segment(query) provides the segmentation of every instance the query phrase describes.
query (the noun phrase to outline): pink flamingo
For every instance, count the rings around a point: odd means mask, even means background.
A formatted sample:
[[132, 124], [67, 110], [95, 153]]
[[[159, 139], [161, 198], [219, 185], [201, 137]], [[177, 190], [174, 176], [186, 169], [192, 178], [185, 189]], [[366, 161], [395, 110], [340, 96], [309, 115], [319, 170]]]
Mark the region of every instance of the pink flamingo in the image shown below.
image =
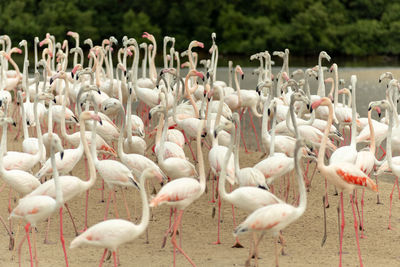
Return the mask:
[[[304, 141], [302, 139], [296, 141], [295, 156], [295, 165], [300, 195], [299, 207], [297, 207], [284, 203], [280, 202], [259, 208], [249, 215], [244, 222], [239, 225], [234, 231], [234, 236], [236, 236], [248, 232], [255, 232], [261, 231], [262, 233], [261, 239], [266, 231], [272, 232], [272, 234], [276, 237], [275, 246], [275, 256], [276, 266], [278, 266], [278, 247], [277, 245], [280, 231], [290, 224], [297, 220], [305, 211], [307, 203], [307, 196], [302, 172], [300, 166], [301, 151], [300, 148], [305, 145]], [[257, 251], [258, 242], [255, 246], [255, 251]], [[247, 262], [249, 261], [252, 254], [251, 253]], [[282, 240], [282, 246], [283, 244], [283, 238]], [[255, 255], [256, 259], [257, 255]]]
[[[32, 251], [29, 236], [29, 231], [32, 225], [34, 228], [38, 222], [47, 218], [59, 208], [62, 210], [63, 201], [62, 186], [59, 180], [57, 169], [54, 166], [53, 171], [53, 181], [49, 181], [55, 187], [55, 198], [45, 195], [35, 195], [31, 196], [29, 195], [20, 200], [18, 204], [11, 213], [10, 218], [22, 218], [28, 221], [25, 227], [26, 237], [28, 241], [31, 263], [31, 267], [34, 267], [33, 262]], [[53, 165], [55, 165], [54, 147], [62, 151], [63, 149], [59, 140], [60, 139], [50, 137], [51, 142], [50, 151]], [[36, 251], [36, 245], [35, 230], [32, 231], [32, 236], [34, 244], [35, 261], [37, 267], [38, 261]], [[22, 245], [25, 237], [21, 242], [18, 249], [19, 263], [21, 263], [21, 257], [20, 259]], [[63, 247], [66, 264], [68, 267], [68, 262], [64, 244]], [[63, 151], [60, 154], [61, 160], [63, 156]], [[61, 234], [61, 240], [63, 243], [63, 238]], [[60, 230], [62, 234], [62, 224]]]
[[[171, 241], [174, 247], [173, 260], [173, 265], [176, 266], [175, 253], [177, 248], [193, 266], [195, 266], [194, 262], [189, 257], [177, 243], [176, 240], [176, 233], [181, 221], [184, 210], [187, 207], [196, 200], [204, 193], [206, 184], [205, 177], [204, 162], [201, 147], [201, 134], [205, 125], [204, 120], [199, 125], [197, 131], [197, 155], [199, 166], [199, 176], [200, 182], [192, 178], [182, 178], [174, 180], [164, 185], [155, 197], [151, 200], [150, 207], [155, 207], [164, 204], [170, 205], [175, 208], [178, 215], [173, 224], [173, 233]], [[165, 233], [168, 234], [170, 229]]]
[[363, 172], [352, 163], [344, 162], [336, 163], [334, 162], [329, 165], [325, 165], [324, 160], [325, 151], [329, 133], [329, 129], [333, 119], [333, 108], [330, 98], [324, 97], [312, 103], [312, 109], [318, 108], [320, 106], [327, 106], [329, 111], [328, 123], [328, 127], [325, 129], [318, 155], [317, 166], [322, 175], [326, 177], [328, 181], [341, 191], [340, 196], [340, 206], [342, 219], [340, 237], [340, 257], [339, 266], [342, 266], [342, 248], [343, 232], [345, 224], [344, 218], [343, 197], [343, 191], [349, 192], [352, 205], [357, 245], [358, 253], [360, 264], [362, 267], [362, 259], [359, 245], [358, 230], [358, 226], [354, 208], [353, 195], [353, 190], [357, 188], [364, 188], [366, 187], [376, 192], [377, 190], [376, 184]]
[[77, 237], [71, 242], [70, 247], [72, 249], [84, 245], [90, 245], [98, 247], [104, 247], [105, 249], [102, 257], [100, 261], [100, 267], [102, 266], [106, 254], [108, 250], [112, 251], [114, 262], [114, 266], [117, 267], [116, 252], [119, 246], [132, 241], [141, 235], [147, 227], [149, 222], [149, 207], [144, 183], [147, 178], [156, 177], [158, 176], [158, 171], [150, 168], [147, 168], [141, 175], [139, 179], [139, 189], [142, 201], [142, 218], [139, 224], [133, 224], [132, 222], [121, 219], [113, 219], [104, 221], [96, 224], [87, 229], [86, 231]]

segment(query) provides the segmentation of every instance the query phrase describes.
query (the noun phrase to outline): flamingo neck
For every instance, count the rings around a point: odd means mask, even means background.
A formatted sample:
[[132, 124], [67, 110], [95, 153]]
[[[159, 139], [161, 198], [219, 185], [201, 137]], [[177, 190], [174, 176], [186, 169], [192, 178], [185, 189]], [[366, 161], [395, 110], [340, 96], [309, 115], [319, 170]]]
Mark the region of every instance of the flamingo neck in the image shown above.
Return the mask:
[[[85, 191], [93, 186], [97, 178], [96, 171], [93, 159], [87, 141], [85, 134], [86, 127], [85, 124], [86, 120], [81, 117], [80, 120], [80, 133], [81, 141], [79, 146], [83, 145], [84, 150], [86, 158], [87, 158], [87, 163], [89, 167], [89, 180], [85, 182], [84, 181], [85, 187]], [[92, 140], [93, 144], [96, 140]]]
[[[219, 179], [218, 190], [219, 193], [223, 199], [229, 199], [229, 198], [231, 194], [226, 193], [225, 182], [227, 174], [227, 166], [232, 153], [233, 148], [234, 144], [234, 135], [233, 133], [235, 129], [235, 127], [236, 126], [232, 125], [231, 130], [231, 138], [229, 146], [224, 158], [223, 163], [221, 167], [221, 171]], [[238, 130], [239, 129], [235, 130], [238, 131]]]
[[371, 139], [370, 146], [370, 151], [374, 156], [375, 154], [376, 149], [375, 144], [375, 136], [374, 129], [371, 117], [372, 110], [371, 109], [368, 113], [368, 122], [370, 133], [370, 141]]
[[326, 166], [324, 162], [324, 158], [328, 136], [332, 124], [333, 118], [333, 107], [330, 101], [329, 100], [328, 105], [329, 115], [326, 128], [325, 127], [324, 133], [318, 154], [317, 165], [319, 170], [326, 168]]
[[[188, 84], [190, 76], [192, 76], [190, 72], [186, 77], [185, 80], [185, 92], [194, 110], [195, 117], [198, 118], [199, 118], [199, 111], [196, 104], [195, 103], [194, 99], [192, 97], [188, 87], [189, 86]], [[167, 95], [166, 96], [167, 98]]]

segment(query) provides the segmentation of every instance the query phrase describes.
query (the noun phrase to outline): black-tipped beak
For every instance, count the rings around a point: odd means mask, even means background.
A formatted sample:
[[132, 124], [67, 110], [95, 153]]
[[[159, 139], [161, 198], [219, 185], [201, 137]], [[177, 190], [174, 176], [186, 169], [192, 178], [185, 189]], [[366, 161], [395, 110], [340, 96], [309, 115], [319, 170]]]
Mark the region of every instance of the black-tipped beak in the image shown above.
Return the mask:
[[201, 137], [205, 138], [207, 136], [207, 132], [206, 132], [202, 134]]
[[205, 81], [204, 77], [203, 75], [202, 79], [203, 83]]
[[77, 81], [79, 79], [79, 75], [77, 73], [76, 77]]
[[103, 123], [101, 119], [99, 121], [100, 126], [101, 125], [103, 125]]
[[30, 121], [28, 119], [26, 122], [29, 127], [30, 125]]
[[50, 78], [50, 85], [54, 82], [53, 78]]
[[127, 71], [125, 69], [124, 74], [125, 77], [127, 75]]
[[261, 91], [257, 91], [258, 95], [260, 96], [261, 95]]
[[15, 128], [16, 126], [16, 122], [13, 122], [12, 124]]
[[379, 111], [378, 113], [378, 117], [380, 118], [381, 117], [381, 113]]
[[152, 117], [151, 113], [149, 113], [148, 118], [150, 121]]
[[310, 109], [310, 113], [314, 112], [313, 111], [313, 109], [311, 105], [309, 111]]
[[140, 189], [138, 185], [133, 178], [130, 178], [130, 180], [139, 191]]
[[217, 133], [218, 132], [214, 131], [214, 138], [217, 138]]
[[378, 82], [381, 83], [381, 79], [379, 79]]
[[[369, 112], [372, 108], [370, 105], [368, 108], [368, 110]], [[379, 113], [378, 112], [378, 114], [379, 114]]]
[[307, 104], [307, 109], [310, 110], [310, 104]]
[[73, 116], [71, 117], [76, 121], [77, 124], [79, 121], [75, 116]]
[[271, 112], [269, 108], [267, 111], [268, 112], [268, 116], [270, 116]]
[[74, 78], [74, 74], [75, 73], [71, 72], [71, 77]]
[[107, 109], [107, 107], [104, 107], [104, 111], [108, 110]]
[[2, 105], [2, 100], [0, 100], [0, 108]]
[[132, 88], [129, 88], [129, 94], [132, 94]]
[[98, 87], [97, 91], [99, 95], [101, 95], [101, 91]]
[[161, 70], [159, 76], [162, 76], [163, 72], [163, 70]]
[[208, 100], [209, 103], [211, 100], [211, 98], [209, 96], [207, 100]]
[[209, 76], [209, 72], [207, 72], [206, 75], [207, 79], [208, 79], [210, 75]]
[[241, 77], [243, 81], [244, 78], [244, 74], [243, 73]]
[[61, 151], [60, 154], [61, 161], [63, 159], [64, 155], [64, 151]]
[[56, 99], [55, 97], [52, 101], [55, 103], [57, 103]]
[[316, 80], [318, 80], [318, 76], [316, 76]]

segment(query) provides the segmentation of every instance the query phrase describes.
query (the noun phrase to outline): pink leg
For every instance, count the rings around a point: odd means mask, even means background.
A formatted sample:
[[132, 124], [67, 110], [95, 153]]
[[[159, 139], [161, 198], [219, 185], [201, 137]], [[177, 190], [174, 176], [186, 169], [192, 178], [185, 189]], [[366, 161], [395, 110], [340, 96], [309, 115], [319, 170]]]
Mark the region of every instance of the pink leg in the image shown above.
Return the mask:
[[261, 151], [260, 144], [259, 142], [257, 133], [255, 125], [254, 125], [252, 113], [250, 109], [249, 110], [250, 122], [252, 126], [255, 136], [257, 143], [257, 147], [258, 151], [262, 152]]
[[220, 239], [220, 224], [221, 218], [220, 220], [221, 210], [221, 197], [219, 193], [218, 196], [218, 222], [217, 237], [217, 241], [212, 244], [221, 244]]
[[390, 202], [389, 217], [389, 223], [388, 228], [389, 230], [393, 230], [392, 226], [391, 225], [391, 216], [392, 206], [392, 202], [393, 194], [395, 186], [395, 182], [393, 185], [393, 186], [390, 196]]
[[362, 191], [361, 206], [361, 225], [360, 223], [361, 229], [361, 236], [359, 237], [364, 238], [365, 238], [364, 233], [364, 218], [363, 214], [364, 200], [365, 189], [363, 187]]
[[379, 161], [383, 159], [382, 158], [386, 155], [386, 153], [385, 149], [381, 146], [380, 147], [383, 153], [381, 157], [380, 156]]
[[29, 251], [30, 255], [31, 267], [33, 267], [34, 266], [33, 261], [32, 252], [30, 239], [29, 237], [30, 223], [27, 223], [25, 227], [26, 235], [26, 237], [28, 241]]
[[[242, 129], [240, 129], [241, 138], [245, 149], [246, 154], [247, 153], [249, 153], [249, 150], [248, 152], [247, 147], [245, 142], [244, 135]], [[242, 109], [240, 117], [240, 121], [242, 121], [243, 116], [244, 112], [245, 109]], [[243, 125], [242, 123], [241, 125]]]
[[68, 260], [66, 251], [65, 246], [65, 242], [63, 232], [63, 217], [62, 210], [63, 212], [63, 208], [61, 205], [59, 213], [60, 219], [60, 239], [62, 246], [64, 254], [65, 262], [67, 267], [69, 266], [68, 264]]
[[[178, 249], [181, 253], [181, 254], [185, 256], [185, 258], [189, 261], [192, 266], [196, 266], [192, 260], [190, 258], [177, 243], [176, 240], [176, 232], [180, 224], [181, 219], [183, 214], [183, 210], [179, 210], [179, 214], [178, 215], [177, 220], [174, 226], [173, 237], [172, 235], [171, 243], [173, 244], [174, 248]], [[176, 262], [174, 256], [174, 267]]]
[[113, 254], [114, 266], [115, 267], [117, 267], [116, 253], [114, 250], [112, 253]]
[[[88, 220], [88, 204], [89, 194], [89, 190], [86, 191], [85, 209], [85, 220], [84, 227], [83, 231], [85, 231], [87, 230]], [[84, 160], [85, 162], [85, 172], [86, 178], [87, 180], [89, 179], [88, 170], [87, 159], [86, 156]]]
[[99, 267], [102, 267], [104, 260], [105, 257], [107, 253], [108, 249], [107, 248], [105, 249], [100, 261]]
[[64, 204], [64, 205], [68, 213], [70, 218], [71, 218], [71, 221], [73, 225], [76, 237], [77, 235], [78, 237], [78, 233], [75, 222], [74, 221], [72, 214], [67, 203]]
[[339, 260], [339, 267], [342, 267], [342, 252], [343, 236], [345, 224], [344, 214], [343, 199], [343, 192], [341, 192], [340, 195], [340, 201], [341, 217], [341, 224], [340, 239], [340, 243]]
[[360, 263], [360, 267], [362, 267], [363, 266], [361, 254], [359, 242], [358, 231], [358, 224], [355, 212], [354, 205], [353, 195], [350, 195], [352, 207], [353, 212], [354, 224], [356, 239], [358, 254]]
[[183, 136], [184, 134], [185, 141], [188, 145], [192, 155], [193, 160], [196, 161], [196, 157], [192, 149], [191, 144], [184, 131], [185, 130], [182, 130]]
[[325, 191], [326, 199], [325, 197], [326, 203], [326, 208], [329, 208], [328, 194], [327, 185], [327, 180], [325, 177]]
[[24, 242], [27, 238], [27, 237], [28, 236], [24, 235], [18, 246], [18, 257], [19, 267], [21, 267], [21, 252], [22, 246]]

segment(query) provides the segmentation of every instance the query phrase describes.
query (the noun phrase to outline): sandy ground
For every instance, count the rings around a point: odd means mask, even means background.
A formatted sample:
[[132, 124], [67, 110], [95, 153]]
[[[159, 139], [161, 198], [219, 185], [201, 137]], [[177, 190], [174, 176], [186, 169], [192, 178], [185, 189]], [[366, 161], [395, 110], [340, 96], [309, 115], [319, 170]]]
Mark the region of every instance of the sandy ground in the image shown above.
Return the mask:
[[[328, 229], [328, 236], [325, 246], [321, 248], [321, 241], [323, 234], [323, 223], [322, 197], [324, 190], [324, 179], [317, 173], [314, 178], [308, 196], [307, 209], [302, 217], [283, 231], [286, 241], [285, 255], [278, 258], [282, 266], [336, 266], [339, 262], [339, 255], [337, 209], [339, 197], [334, 195], [333, 187], [329, 187], [329, 197], [330, 207], [327, 211]], [[208, 192], [185, 210], [180, 233], [182, 247], [198, 266], [243, 266], [248, 253], [250, 235], [243, 235], [240, 239], [245, 248], [230, 248], [234, 242], [231, 206], [227, 202], [222, 202], [221, 245], [215, 245], [217, 229], [217, 218], [212, 216], [215, 205], [209, 202], [211, 198], [212, 181], [207, 182]], [[377, 205], [375, 192], [365, 191], [365, 239], [359, 239], [364, 266], [399, 266], [400, 258], [399, 254], [400, 208], [399, 196], [396, 189], [394, 195], [392, 225], [394, 230], [388, 230], [389, 196], [393, 186], [394, 178], [388, 177], [379, 180], [379, 188], [382, 205]], [[152, 218], [148, 226], [149, 243], [145, 243], [145, 234], [129, 244], [121, 246], [119, 250], [120, 266], [172, 266], [172, 246], [169, 239], [165, 248], [161, 248], [162, 237], [168, 226], [169, 206], [162, 206], [152, 210]], [[53, 215], [49, 239], [55, 244], [43, 244], [46, 222], [40, 223], [37, 228], [37, 249], [40, 266], [64, 266], [64, 260], [59, 235], [58, 215]], [[346, 224], [344, 236], [344, 245], [343, 266], [359, 266], [357, 253], [352, 212], [349, 197], [345, 195], [345, 210]], [[84, 247], [77, 249], [67, 249], [70, 266], [97, 266], [104, 250], [92, 247]], [[105, 205], [101, 200], [101, 179], [99, 179], [90, 193], [88, 226], [103, 220]], [[0, 266], [18, 266], [16, 251], [8, 251], [9, 239], [3, 228], [0, 232]], [[274, 262], [274, 249], [272, 236], [267, 234], [260, 246], [260, 266], [272, 266]], [[68, 202], [79, 230], [83, 228], [84, 222], [85, 194]], [[139, 221], [141, 216], [141, 203], [138, 190], [128, 189], [127, 194], [133, 220]], [[261, 152], [246, 154], [243, 150], [240, 156], [241, 167], [252, 166], [260, 160]], [[67, 247], [75, 236], [70, 219], [64, 210], [64, 231]], [[6, 187], [0, 194], [1, 201], [0, 214], [6, 220], [8, 216], [7, 203], [10, 188]], [[16, 246], [22, 238], [25, 222], [13, 222], [13, 230], [17, 237]], [[127, 218], [122, 199], [121, 189], [117, 189], [117, 204], [120, 217]], [[9, 137], [9, 150], [21, 150], [21, 143], [12, 139], [15, 135], [14, 129]], [[26, 241], [22, 250], [22, 266], [29, 266], [29, 253]], [[84, 164], [82, 160], [73, 171], [73, 175], [85, 178]], [[186, 259], [177, 253], [177, 266], [188, 266]], [[247, 215], [236, 209], [236, 220], [241, 223]], [[282, 178], [275, 186], [275, 190], [279, 192], [283, 182]], [[16, 195], [12, 194], [12, 208], [17, 204]], [[112, 259], [105, 261], [104, 266], [113, 266]], [[112, 206], [110, 206], [109, 218], [115, 217]], [[288, 201], [294, 203], [292, 192]], [[204, 148], [205, 161], [207, 162], [207, 153]], [[294, 182], [296, 191], [298, 185]]]

